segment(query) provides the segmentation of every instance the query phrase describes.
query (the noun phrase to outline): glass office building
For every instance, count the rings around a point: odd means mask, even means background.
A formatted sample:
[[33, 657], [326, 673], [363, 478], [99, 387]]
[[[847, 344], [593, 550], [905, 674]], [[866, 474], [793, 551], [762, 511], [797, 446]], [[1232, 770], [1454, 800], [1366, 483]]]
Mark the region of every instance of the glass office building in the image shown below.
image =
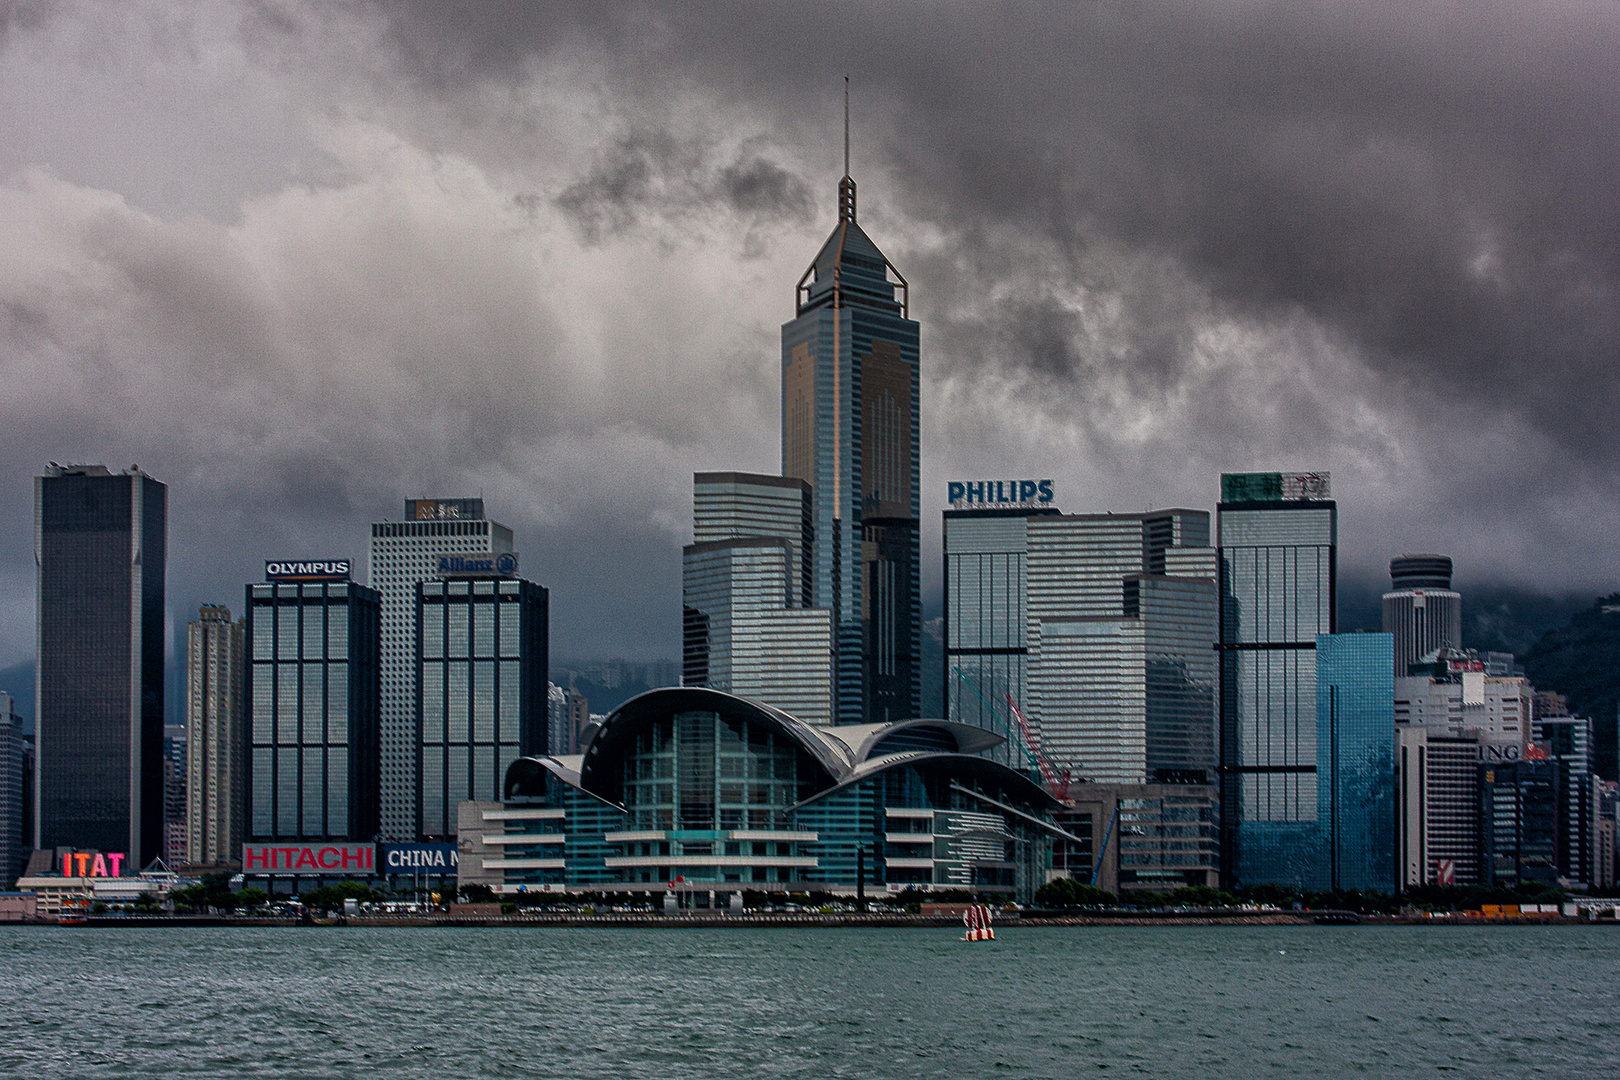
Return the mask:
[[36, 685], [37, 755], [33, 846], [126, 852], [131, 863], [143, 867], [162, 852], [165, 835], [163, 746], [164, 706], [166, 531], [166, 486], [134, 467], [115, 475], [102, 465], [51, 465], [35, 481], [35, 545], [37, 593]]
[[1219, 563], [1220, 761], [1224, 878], [1232, 886], [1270, 882], [1294, 885], [1312, 873], [1318, 814], [1316, 636], [1336, 631], [1336, 504], [1330, 500], [1327, 474], [1223, 474], [1218, 517]]
[[735, 472], [702, 472], [694, 474], [694, 544], [702, 544], [750, 538], [777, 538], [785, 543], [789, 587], [786, 602], [791, 607], [813, 607], [813, 580], [811, 558], [815, 545], [810, 485], [802, 479]]
[[1032, 760], [1007, 698], [1019, 704], [1042, 751], [1056, 769], [1095, 781], [1205, 783], [1214, 767], [1214, 656], [1216, 593], [1207, 512], [1178, 509], [1135, 514], [1061, 515], [1054, 510], [960, 509], [946, 510], [944, 522], [947, 717], [996, 731], [1010, 740], [997, 752], [1008, 765], [1027, 769]]
[[246, 708], [250, 732], [247, 777], [248, 831], [252, 840], [373, 840], [379, 829], [380, 594], [349, 579], [346, 561], [338, 574], [297, 574], [298, 580], [268, 581], [246, 587], [248, 679]]
[[418, 587], [419, 684], [420, 688], [418, 838], [448, 838], [456, 836], [456, 806], [464, 800], [498, 800], [505, 771], [518, 757], [548, 752], [549, 598], [546, 588], [520, 578], [492, 576], [480, 579], [453, 579], [423, 582]]
[[736, 473], [699, 473], [694, 475], [694, 543], [683, 549], [683, 685], [705, 686], [759, 701], [816, 724], [833, 723], [834, 672], [831, 611], [803, 605], [812, 597], [809, 553], [813, 551], [810, 488], [803, 480]]
[[1396, 891], [1396, 860], [1395, 733], [1393, 709], [1393, 636], [1387, 633], [1319, 634], [1316, 651], [1316, 691], [1319, 864], [1312, 886], [1389, 893]]
[[1058, 509], [1019, 509], [983, 508], [944, 511], [943, 534], [946, 717], [994, 731], [1008, 740], [991, 753], [1001, 762], [1021, 769], [1028, 768], [1016, 723], [1011, 723], [1005, 703], [1009, 695], [1022, 707], [1028, 700], [1028, 639], [1027, 594], [1029, 518], [1058, 514]]
[[884, 722], [917, 716], [920, 704], [921, 609], [919, 571], [919, 324], [909, 318], [909, 291], [904, 279], [856, 223], [856, 184], [847, 174], [839, 184], [839, 223], [796, 287], [796, 317], [782, 327], [782, 473], [810, 485], [814, 536], [811, 607], [829, 609], [836, 639], [836, 718], [838, 723]]
[[497, 555], [513, 551], [513, 531], [485, 518], [482, 498], [410, 499], [404, 504], [404, 520], [372, 523], [367, 583], [382, 595], [382, 704], [381, 755], [382, 765], [381, 828], [386, 838], [409, 839], [415, 835], [419, 793], [417, 720], [416, 585], [434, 578], [440, 557], [460, 553]]

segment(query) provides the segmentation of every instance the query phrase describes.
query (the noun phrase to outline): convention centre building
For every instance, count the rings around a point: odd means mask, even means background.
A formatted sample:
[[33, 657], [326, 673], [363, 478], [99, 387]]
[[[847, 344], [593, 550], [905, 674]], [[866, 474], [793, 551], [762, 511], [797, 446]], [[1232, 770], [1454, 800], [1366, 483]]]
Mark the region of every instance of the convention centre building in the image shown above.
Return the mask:
[[623, 704], [583, 737], [581, 755], [520, 757], [507, 769], [502, 802], [463, 802], [459, 807], [460, 884], [484, 883], [500, 893], [586, 889], [613, 892], [713, 891], [823, 892], [896, 891], [910, 886], [998, 893], [1026, 901], [1047, 878], [1054, 842], [1075, 841], [1056, 822], [1057, 801], [1032, 779], [981, 754], [1004, 741], [994, 732], [948, 721], [911, 719], [883, 724], [816, 726], [757, 702], [704, 687], [651, 690]]

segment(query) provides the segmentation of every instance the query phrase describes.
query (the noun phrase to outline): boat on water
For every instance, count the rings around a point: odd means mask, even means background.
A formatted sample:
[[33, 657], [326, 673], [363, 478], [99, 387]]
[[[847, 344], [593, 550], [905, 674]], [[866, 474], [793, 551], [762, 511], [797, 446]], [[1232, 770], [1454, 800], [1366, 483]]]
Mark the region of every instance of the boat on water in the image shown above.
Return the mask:
[[81, 925], [86, 924], [90, 906], [90, 900], [79, 898], [68, 898], [63, 900], [57, 918], [57, 924], [62, 925]]
[[986, 941], [995, 939], [994, 931], [990, 925], [993, 915], [990, 908], [983, 904], [971, 904], [963, 911], [963, 920], [967, 929], [962, 941]]

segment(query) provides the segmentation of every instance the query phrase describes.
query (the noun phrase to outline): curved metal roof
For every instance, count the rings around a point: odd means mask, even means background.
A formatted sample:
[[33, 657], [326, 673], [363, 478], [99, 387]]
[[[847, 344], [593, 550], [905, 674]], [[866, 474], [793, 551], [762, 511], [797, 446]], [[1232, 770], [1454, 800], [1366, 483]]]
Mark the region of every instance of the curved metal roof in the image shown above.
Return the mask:
[[1058, 809], [1062, 804], [1039, 784], [1024, 774], [992, 760], [968, 754], [931, 751], [909, 751], [883, 755], [861, 762], [849, 774], [830, 787], [798, 803], [796, 807], [812, 803], [840, 789], [866, 780], [898, 767], [919, 765], [948, 767], [965, 775], [990, 779], [1026, 801], [1030, 806], [1045, 810]]
[[621, 777], [598, 767], [606, 762], [619, 760], [620, 747], [632, 740], [643, 723], [664, 715], [687, 711], [711, 711], [730, 718], [761, 724], [793, 739], [833, 781], [847, 773], [853, 764], [839, 742], [820, 738], [819, 729], [773, 707], [708, 688], [684, 687], [652, 689], [622, 704], [605, 718], [583, 753], [579, 787], [616, 804], [621, 803]]
[[[824, 783], [811, 800], [905, 764], [949, 765], [967, 776], [989, 777], [1033, 806], [1048, 809], [1059, 805], [1047, 791], [1019, 772], [976, 754], [1006, 741], [999, 735], [970, 725], [936, 719], [911, 719], [888, 723], [823, 727], [810, 725], [772, 706], [701, 686], [653, 689], [625, 702], [600, 722], [578, 757], [538, 757], [518, 759], [508, 770], [504, 788], [509, 798], [515, 793], [536, 793], [536, 783], [543, 787], [543, 774], [548, 774], [623, 809], [622, 779], [616, 765], [645, 723], [680, 712], [705, 711], [767, 727], [791, 739], [824, 773]], [[955, 750], [921, 749], [876, 753], [887, 739], [913, 731], [945, 736]]]

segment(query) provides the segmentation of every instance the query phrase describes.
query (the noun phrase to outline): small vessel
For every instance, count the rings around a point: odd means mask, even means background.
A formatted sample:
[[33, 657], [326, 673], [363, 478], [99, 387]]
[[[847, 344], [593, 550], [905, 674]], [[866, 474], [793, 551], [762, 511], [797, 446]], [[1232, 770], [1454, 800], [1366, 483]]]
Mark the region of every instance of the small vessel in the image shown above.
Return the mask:
[[57, 919], [58, 925], [81, 925], [86, 924], [90, 906], [89, 900], [80, 898], [67, 898], [62, 901]]
[[981, 904], [971, 904], [963, 911], [963, 920], [967, 929], [962, 941], [982, 941], [995, 939], [994, 931], [991, 927], [992, 912], [988, 906]]

